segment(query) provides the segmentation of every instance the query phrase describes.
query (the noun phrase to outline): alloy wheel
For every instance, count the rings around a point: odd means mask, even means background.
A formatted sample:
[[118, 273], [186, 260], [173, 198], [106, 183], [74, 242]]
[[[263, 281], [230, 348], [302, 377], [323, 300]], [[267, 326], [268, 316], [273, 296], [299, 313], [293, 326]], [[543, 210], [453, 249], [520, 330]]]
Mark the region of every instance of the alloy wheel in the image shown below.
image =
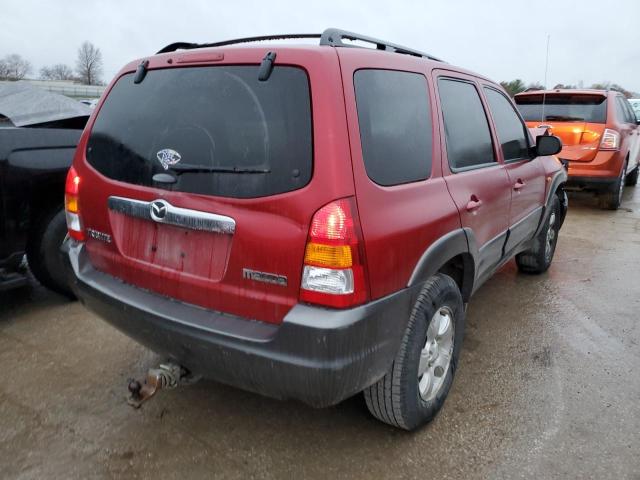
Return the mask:
[[432, 318], [428, 328], [426, 342], [421, 352], [418, 373], [418, 383], [420, 395], [424, 401], [429, 401], [436, 397], [442, 388], [453, 356], [454, 336], [454, 324], [453, 313], [449, 307], [444, 306], [438, 309]]

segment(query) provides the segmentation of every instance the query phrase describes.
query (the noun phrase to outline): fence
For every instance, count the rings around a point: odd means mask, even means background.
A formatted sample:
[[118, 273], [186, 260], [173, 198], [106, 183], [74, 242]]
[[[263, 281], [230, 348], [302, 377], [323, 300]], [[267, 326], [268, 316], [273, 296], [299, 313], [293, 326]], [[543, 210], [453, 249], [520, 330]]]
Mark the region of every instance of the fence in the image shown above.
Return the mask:
[[[100, 97], [106, 88], [105, 86], [85, 85], [72, 82], [37, 80], [22, 80], [40, 88], [51, 92], [61, 94], [73, 98], [86, 98], [88, 99]], [[0, 84], [9, 82], [0, 81]]]

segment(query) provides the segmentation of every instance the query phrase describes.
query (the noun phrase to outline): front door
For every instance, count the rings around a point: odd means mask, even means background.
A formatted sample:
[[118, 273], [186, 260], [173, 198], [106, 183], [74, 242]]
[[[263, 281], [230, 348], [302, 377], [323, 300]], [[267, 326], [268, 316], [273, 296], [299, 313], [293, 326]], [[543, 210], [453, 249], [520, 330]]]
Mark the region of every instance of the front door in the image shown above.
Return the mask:
[[503, 93], [488, 85], [484, 85], [483, 90], [495, 127], [496, 143], [500, 145], [499, 154], [502, 158], [509, 178], [511, 191], [511, 207], [509, 215], [509, 227], [510, 231], [505, 250], [506, 254], [514, 249], [524, 241], [530, 239], [538, 226], [542, 213], [546, 188], [545, 173], [538, 157], [532, 158], [530, 154], [530, 137], [526, 126], [512, 104]]

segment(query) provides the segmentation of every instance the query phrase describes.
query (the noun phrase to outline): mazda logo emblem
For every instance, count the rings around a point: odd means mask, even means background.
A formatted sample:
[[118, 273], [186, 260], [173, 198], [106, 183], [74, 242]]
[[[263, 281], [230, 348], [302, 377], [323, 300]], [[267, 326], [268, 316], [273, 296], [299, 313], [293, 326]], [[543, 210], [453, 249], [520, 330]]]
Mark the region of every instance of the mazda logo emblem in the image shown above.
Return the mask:
[[162, 221], [165, 219], [168, 209], [168, 205], [165, 201], [157, 200], [153, 202], [152, 201], [150, 210], [151, 218], [156, 221]]

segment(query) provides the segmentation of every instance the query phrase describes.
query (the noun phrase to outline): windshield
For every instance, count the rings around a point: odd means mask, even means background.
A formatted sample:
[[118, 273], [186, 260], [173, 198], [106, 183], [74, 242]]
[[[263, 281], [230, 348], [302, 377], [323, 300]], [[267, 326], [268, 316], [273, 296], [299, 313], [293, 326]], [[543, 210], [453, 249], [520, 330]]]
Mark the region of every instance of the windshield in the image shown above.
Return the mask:
[[88, 162], [101, 173], [112, 179], [139, 185], [152, 186], [154, 174], [165, 173], [176, 177], [171, 190], [202, 194], [240, 198], [260, 197], [295, 190], [307, 184], [312, 174], [312, 133], [309, 85], [306, 73], [300, 68], [277, 66], [267, 81], [258, 81], [258, 66], [217, 66], [213, 67], [179, 68], [149, 71], [141, 83], [134, 85], [133, 74], [126, 74], [117, 81], [100, 111], [91, 132], [86, 153]]
[[606, 97], [598, 95], [560, 94], [544, 94], [544, 110], [543, 106], [543, 94], [525, 95], [515, 97], [515, 102], [523, 117], [527, 121], [535, 122], [554, 121], [598, 123], [606, 123]]

